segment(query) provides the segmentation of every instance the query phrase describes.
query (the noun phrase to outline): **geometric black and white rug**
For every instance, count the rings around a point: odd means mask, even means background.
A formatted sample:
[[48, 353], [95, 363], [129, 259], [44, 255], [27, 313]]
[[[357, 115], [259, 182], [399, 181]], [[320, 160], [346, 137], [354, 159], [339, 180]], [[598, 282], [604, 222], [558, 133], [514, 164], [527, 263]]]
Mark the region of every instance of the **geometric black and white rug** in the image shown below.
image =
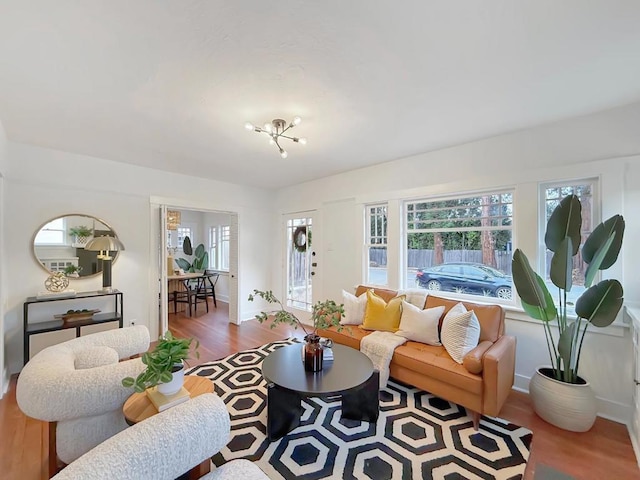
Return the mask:
[[474, 431], [472, 421], [463, 408], [425, 392], [390, 379], [386, 388], [380, 392], [380, 413], [377, 424], [340, 419], [340, 399], [307, 398], [301, 402], [304, 410], [300, 426], [281, 439], [270, 443], [266, 437], [266, 383], [261, 374], [261, 362], [271, 352], [296, 341], [289, 339], [234, 354], [221, 360], [193, 367], [188, 373], [211, 378], [214, 382], [216, 392], [226, 404], [231, 416], [231, 439], [227, 446], [212, 459], [217, 466], [235, 458], [245, 458], [255, 462], [272, 479], [410, 479], [414, 478], [435, 479], [522, 479], [528, 458], [532, 432], [498, 418], [482, 417], [479, 431]]

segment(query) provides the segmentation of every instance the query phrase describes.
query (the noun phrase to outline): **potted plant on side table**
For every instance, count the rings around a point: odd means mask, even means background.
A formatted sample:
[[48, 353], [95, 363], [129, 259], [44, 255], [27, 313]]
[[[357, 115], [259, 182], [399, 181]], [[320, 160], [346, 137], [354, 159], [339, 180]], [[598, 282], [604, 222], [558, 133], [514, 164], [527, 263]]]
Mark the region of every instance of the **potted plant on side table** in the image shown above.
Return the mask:
[[[133, 386], [135, 391], [140, 393], [153, 386], [158, 386], [158, 392], [167, 396], [172, 395], [180, 391], [184, 382], [184, 360], [188, 359], [191, 345], [194, 339], [175, 338], [168, 330], [164, 335], [159, 338], [158, 342], [152, 351], [144, 353], [141, 358], [142, 362], [148, 367], [135, 378], [127, 377], [122, 380], [122, 385], [128, 388]], [[195, 339], [195, 356], [199, 359], [199, 342]]]
[[248, 301], [254, 301], [255, 297], [260, 297], [268, 303], [278, 305], [279, 309], [268, 312], [262, 312], [255, 317], [261, 323], [271, 320], [271, 329], [281, 322], [292, 325], [296, 328], [300, 327], [305, 333], [304, 357], [305, 369], [312, 372], [322, 370], [323, 362], [323, 347], [320, 343], [320, 337], [317, 333], [317, 329], [323, 329], [333, 326], [337, 326], [339, 331], [345, 328], [339, 323], [344, 314], [344, 304], [337, 305], [333, 300], [318, 301], [312, 308], [311, 319], [313, 328], [309, 331], [302, 322], [292, 313], [287, 311], [272, 291], [266, 291], [254, 290], [253, 294], [249, 295]]
[[[587, 329], [591, 325], [598, 327], [606, 327], [614, 321], [623, 304], [623, 287], [617, 279], [607, 279], [592, 285], [598, 271], [607, 269], [615, 263], [621, 248], [625, 225], [623, 217], [616, 214], [596, 227], [582, 246], [582, 259], [588, 266], [585, 275], [585, 290], [575, 303], [575, 319], [569, 318], [567, 293], [571, 291], [574, 271], [573, 258], [578, 253], [581, 242], [581, 205], [577, 196], [569, 195], [563, 199], [553, 212], [548, 222], [545, 237], [546, 247], [553, 252], [549, 275], [552, 282], [558, 289], [558, 301], [556, 305], [543, 279], [533, 271], [525, 254], [518, 248], [514, 253], [512, 264], [513, 280], [524, 310], [529, 316], [542, 322], [551, 363], [550, 367], [538, 368], [531, 379], [529, 389], [534, 409], [539, 416], [551, 424], [567, 430], [579, 432], [589, 431], [597, 415], [595, 396], [588, 383], [578, 375], [581, 350]], [[554, 322], [558, 332], [554, 335]]]

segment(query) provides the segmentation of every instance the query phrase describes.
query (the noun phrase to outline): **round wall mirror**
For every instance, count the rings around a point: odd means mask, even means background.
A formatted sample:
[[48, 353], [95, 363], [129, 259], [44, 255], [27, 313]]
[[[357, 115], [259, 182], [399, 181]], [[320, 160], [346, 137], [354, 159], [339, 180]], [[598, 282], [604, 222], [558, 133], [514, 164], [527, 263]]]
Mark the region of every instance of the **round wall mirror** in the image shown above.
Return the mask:
[[[118, 237], [113, 229], [103, 221], [93, 216], [81, 214], [71, 214], [52, 219], [37, 229], [33, 239], [33, 252], [38, 263], [49, 273], [64, 272], [68, 278], [85, 278], [102, 273], [102, 261], [98, 259], [99, 251], [85, 250], [84, 246], [90, 239], [104, 235]], [[113, 262], [117, 259], [118, 252], [112, 252]]]

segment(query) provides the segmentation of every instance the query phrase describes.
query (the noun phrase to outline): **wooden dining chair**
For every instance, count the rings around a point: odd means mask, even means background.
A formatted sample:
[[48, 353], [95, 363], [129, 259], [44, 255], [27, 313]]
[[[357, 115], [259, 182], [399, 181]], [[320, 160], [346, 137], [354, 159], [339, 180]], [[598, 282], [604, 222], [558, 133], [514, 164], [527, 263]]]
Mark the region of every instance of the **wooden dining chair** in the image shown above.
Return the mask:
[[[187, 279], [182, 282], [185, 288], [183, 291], [174, 291], [173, 294], [174, 311], [177, 312], [177, 303], [184, 303], [188, 304], [189, 316], [193, 316], [194, 313], [197, 313], [197, 305], [202, 298], [199, 294], [201, 287], [204, 283], [204, 276], [191, 279]], [[205, 298], [204, 302], [206, 307], [206, 311], [208, 312], [208, 305]]]
[[198, 288], [197, 297], [204, 300], [207, 306], [207, 312], [208, 310], [208, 297], [211, 297], [213, 299], [214, 307], [217, 308], [217, 304], [215, 292], [215, 286], [219, 278], [220, 274], [212, 270], [205, 270], [204, 276], [202, 277], [202, 281]]

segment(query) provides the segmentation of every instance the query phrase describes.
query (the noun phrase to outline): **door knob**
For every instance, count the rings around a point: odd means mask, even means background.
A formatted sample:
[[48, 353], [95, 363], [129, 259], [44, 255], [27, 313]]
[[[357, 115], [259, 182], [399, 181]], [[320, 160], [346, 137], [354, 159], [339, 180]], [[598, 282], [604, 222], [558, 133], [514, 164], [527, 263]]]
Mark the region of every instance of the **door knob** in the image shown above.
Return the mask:
[[311, 273], [312, 276], [316, 274], [315, 273], [313, 270]]

